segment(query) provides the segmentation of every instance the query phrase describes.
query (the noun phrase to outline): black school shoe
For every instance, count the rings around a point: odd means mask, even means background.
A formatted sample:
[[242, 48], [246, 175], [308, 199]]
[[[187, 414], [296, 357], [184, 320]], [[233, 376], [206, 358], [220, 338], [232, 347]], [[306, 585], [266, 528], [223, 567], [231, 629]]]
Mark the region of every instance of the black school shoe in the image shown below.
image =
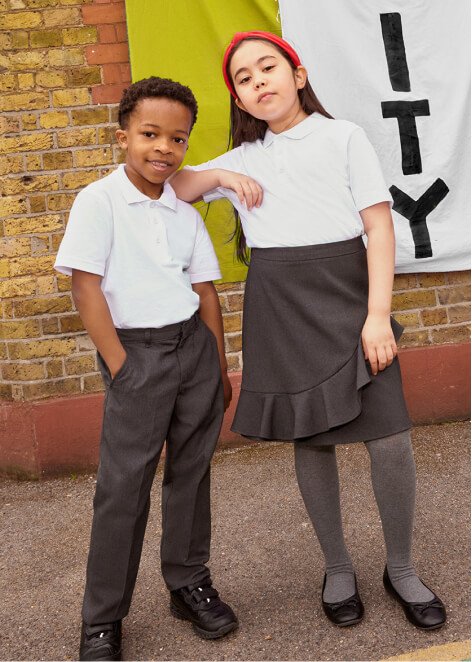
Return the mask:
[[102, 661], [121, 660], [121, 621], [117, 621], [113, 623], [89, 626], [84, 623], [82, 625], [79, 660], [84, 661]]
[[414, 625], [419, 628], [426, 630], [430, 630], [437, 629], [443, 626], [446, 621], [446, 613], [445, 606], [436, 594], [432, 591], [434, 597], [431, 601], [425, 602], [408, 602], [403, 599], [396, 590], [390, 580], [386, 565], [383, 576], [383, 583], [386, 591], [402, 606], [407, 619]]
[[[331, 603], [325, 602], [322, 597], [322, 607], [327, 617], [331, 622], [340, 627], [345, 627], [357, 624], [363, 619], [364, 613], [364, 607], [357, 589], [357, 580], [355, 576], [355, 593], [350, 597], [342, 601]], [[322, 590], [322, 596], [324, 592], [327, 577], [325, 572]]]
[[193, 588], [184, 587], [170, 592], [170, 605], [171, 613], [178, 619], [191, 621], [195, 632], [204, 639], [217, 639], [236, 629], [238, 625], [238, 621], [232, 609], [220, 599], [217, 590], [212, 587], [210, 582]]

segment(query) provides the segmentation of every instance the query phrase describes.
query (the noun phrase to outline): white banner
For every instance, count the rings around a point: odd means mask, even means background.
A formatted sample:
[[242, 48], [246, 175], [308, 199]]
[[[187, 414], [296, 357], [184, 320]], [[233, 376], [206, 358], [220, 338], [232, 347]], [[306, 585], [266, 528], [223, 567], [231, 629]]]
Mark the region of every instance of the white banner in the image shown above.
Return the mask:
[[470, 266], [469, 171], [470, 105], [469, 0], [414, 0], [279, 0], [283, 36], [295, 47], [308, 71], [311, 84], [326, 110], [336, 118], [351, 120], [364, 128], [379, 156], [385, 177], [394, 199], [394, 219], [397, 244], [396, 257], [396, 273], [465, 270]]

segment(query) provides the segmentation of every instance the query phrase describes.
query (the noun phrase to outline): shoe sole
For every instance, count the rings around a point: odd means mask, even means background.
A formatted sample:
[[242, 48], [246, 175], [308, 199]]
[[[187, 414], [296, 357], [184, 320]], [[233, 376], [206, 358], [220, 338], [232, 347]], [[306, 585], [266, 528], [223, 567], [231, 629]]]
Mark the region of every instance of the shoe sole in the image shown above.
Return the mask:
[[419, 629], [427, 631], [436, 630], [442, 628], [446, 624], [446, 620], [438, 624], [430, 626], [424, 626], [420, 625], [411, 619], [410, 615], [406, 612], [402, 605], [397, 599], [395, 595], [388, 586], [387, 587], [384, 582], [384, 588], [386, 592], [389, 596], [397, 605], [401, 607], [407, 620], [414, 626]]
[[221, 638], [232, 631], [238, 628], [238, 622], [233, 622], [223, 626], [215, 631], [208, 631], [199, 627], [184, 613], [179, 610], [175, 605], [171, 603], [170, 608], [171, 614], [178, 619], [191, 622], [194, 630], [201, 638], [208, 640]]
[[356, 619], [342, 623], [335, 623], [328, 618], [329, 621], [334, 625], [338, 627], [346, 627], [355, 625], [359, 623], [363, 620], [363, 616], [360, 618]]
[[[110, 660], [121, 662], [122, 660], [122, 649], [120, 649], [120, 651], [112, 656], [107, 658]], [[85, 660], [85, 661], [89, 658], [83, 657], [82, 658], [79, 654], [79, 660]], [[96, 658], [90, 658], [90, 660], [94, 660]]]
[[364, 613], [358, 618], [343, 622], [338, 623], [332, 620], [323, 608], [323, 610], [325, 615], [328, 621], [332, 624], [338, 627], [346, 627], [355, 625], [361, 622], [364, 618]]

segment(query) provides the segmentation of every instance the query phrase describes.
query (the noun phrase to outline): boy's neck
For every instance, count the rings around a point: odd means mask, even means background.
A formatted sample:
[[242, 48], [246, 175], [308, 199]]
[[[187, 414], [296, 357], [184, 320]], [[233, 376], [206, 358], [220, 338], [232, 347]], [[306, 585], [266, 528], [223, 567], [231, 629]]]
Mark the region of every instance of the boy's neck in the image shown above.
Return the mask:
[[158, 199], [161, 197], [164, 187], [164, 183], [156, 183], [150, 182], [137, 174], [125, 163], [124, 170], [126, 175], [133, 185], [142, 193], [152, 199]]

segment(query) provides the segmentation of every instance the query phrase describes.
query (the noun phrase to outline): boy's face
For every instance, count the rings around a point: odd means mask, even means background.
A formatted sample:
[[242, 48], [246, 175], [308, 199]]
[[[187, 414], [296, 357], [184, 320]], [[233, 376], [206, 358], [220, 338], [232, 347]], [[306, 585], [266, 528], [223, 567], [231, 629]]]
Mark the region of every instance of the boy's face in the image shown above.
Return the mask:
[[164, 181], [177, 170], [184, 158], [187, 149], [192, 120], [191, 111], [181, 103], [164, 97], [151, 97], [140, 100], [128, 118], [128, 125], [126, 129], [119, 129], [116, 134], [120, 147], [126, 151], [126, 173], [134, 185], [148, 197], [157, 198], [161, 196]]

